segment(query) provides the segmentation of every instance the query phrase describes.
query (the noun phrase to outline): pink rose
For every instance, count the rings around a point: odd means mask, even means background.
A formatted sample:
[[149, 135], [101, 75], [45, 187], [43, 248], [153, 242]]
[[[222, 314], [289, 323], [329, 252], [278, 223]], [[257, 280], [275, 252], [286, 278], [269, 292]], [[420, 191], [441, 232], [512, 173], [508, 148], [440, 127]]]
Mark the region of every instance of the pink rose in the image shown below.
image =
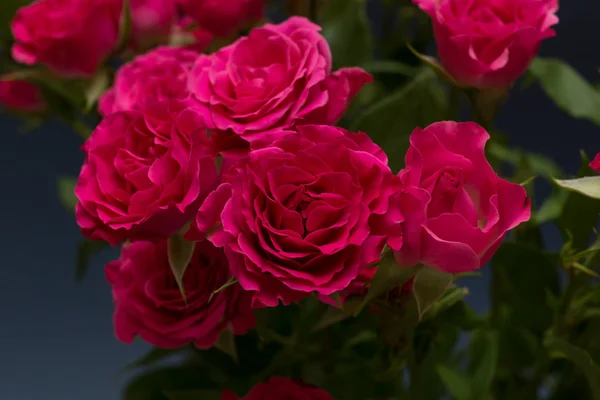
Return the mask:
[[104, 240], [115, 246], [124, 239], [137, 240], [169, 237], [180, 229], [193, 217], [204, 198], [216, 186], [217, 178], [214, 158], [205, 152], [205, 139], [201, 120], [193, 113], [177, 103], [147, 109], [144, 114], [136, 111], [118, 112], [106, 117], [99, 125], [84, 146], [86, 159], [81, 171], [75, 192], [79, 200], [76, 209], [76, 219], [85, 236], [97, 240]]
[[100, 100], [99, 107], [101, 114], [108, 115], [113, 112], [139, 109], [143, 109], [146, 104], [165, 101], [186, 99], [189, 95], [187, 88], [187, 77], [194, 62], [198, 56], [196, 52], [182, 48], [174, 47], [159, 47], [145, 54], [137, 57], [132, 61], [122, 66], [116, 74], [114, 86], [105, 93]]
[[21, 80], [0, 80], [0, 103], [9, 109], [21, 111], [32, 112], [40, 111], [44, 109], [45, 105], [41, 90], [38, 87], [27, 81]]
[[293, 17], [278, 25], [267, 24], [260, 28], [253, 29], [248, 36], [243, 38], [211, 55], [201, 55], [196, 62], [190, 75], [188, 86], [197, 104], [197, 108], [210, 115], [214, 127], [220, 130], [230, 130], [250, 142], [263, 138], [271, 133], [300, 123], [333, 124], [341, 118], [350, 102], [364, 84], [372, 81], [371, 76], [360, 68], [345, 68], [331, 74], [331, 55], [328, 44], [319, 33], [320, 27], [303, 18]]
[[396, 194], [394, 201], [404, 216], [401, 246], [389, 245], [396, 251], [395, 256], [399, 264], [407, 266], [422, 263], [449, 273], [458, 273], [476, 270], [488, 262], [501, 243], [508, 231], [530, 218], [530, 203], [524, 187], [499, 178], [485, 158], [484, 147], [489, 135], [483, 128], [474, 123], [437, 122], [422, 130], [417, 128], [410, 137], [410, 147], [406, 155], [406, 168], [399, 173], [405, 187], [403, 191]]
[[177, 0], [184, 12], [196, 20], [200, 26], [217, 36], [228, 36], [241, 28], [243, 24], [254, 20], [258, 20], [262, 18], [264, 10], [267, 0], [230, 0], [226, 2], [222, 0]]
[[62, 0], [39, 0], [19, 9], [12, 23], [12, 31], [16, 41], [12, 49], [12, 55], [16, 61], [29, 65], [40, 63], [45, 65], [62, 75], [77, 76], [88, 76], [93, 74], [101, 62], [109, 56], [117, 42], [120, 8], [118, 2], [111, 0], [92, 0], [84, 1]]
[[184, 285], [187, 304], [184, 300], [169, 265], [166, 239], [156, 242], [136, 242], [123, 246], [120, 258], [106, 265], [106, 277], [111, 286], [116, 309], [114, 316], [115, 331], [119, 340], [129, 343], [138, 335], [145, 341], [162, 348], [178, 348], [191, 342], [200, 348], [209, 348], [215, 343], [223, 330], [231, 328], [236, 334], [244, 334], [255, 325], [255, 320], [250, 305], [250, 297], [237, 285], [232, 286], [211, 297], [212, 293], [224, 285], [230, 278], [227, 262], [222, 250], [205, 241], [196, 243], [194, 254], [184, 276]]
[[243, 397], [239, 397], [233, 393], [227, 390], [222, 393], [221, 400], [335, 400], [330, 394], [323, 390], [306, 384], [300, 381], [281, 377], [272, 377], [266, 382], [257, 384]]
[[432, 18], [439, 56], [445, 68], [452, 77], [462, 84], [479, 88], [502, 88], [514, 82], [526, 69], [537, 53], [542, 40], [556, 35], [550, 27], [557, 23], [558, 0], [412, 0]]
[[[313, 291], [326, 296], [346, 289], [365, 267], [378, 260], [385, 240], [378, 221], [388, 210], [388, 200], [394, 191], [393, 182], [396, 177], [390, 171], [385, 153], [363, 133], [350, 133], [341, 128], [327, 126], [305, 125], [292, 132], [281, 133], [282, 138], [273, 142], [269, 147], [252, 150], [247, 158], [231, 169], [223, 184], [207, 198], [197, 214], [196, 227], [189, 233], [214, 231], [210, 238], [216, 246], [224, 246], [232, 274], [245, 290], [253, 292], [255, 306], [276, 306], [280, 299], [285, 305], [303, 298]], [[214, 225], [221, 223], [223, 228], [215, 230]]]
[[600, 153], [597, 153], [593, 161], [590, 162], [589, 166], [594, 170], [599, 173], [600, 173]]

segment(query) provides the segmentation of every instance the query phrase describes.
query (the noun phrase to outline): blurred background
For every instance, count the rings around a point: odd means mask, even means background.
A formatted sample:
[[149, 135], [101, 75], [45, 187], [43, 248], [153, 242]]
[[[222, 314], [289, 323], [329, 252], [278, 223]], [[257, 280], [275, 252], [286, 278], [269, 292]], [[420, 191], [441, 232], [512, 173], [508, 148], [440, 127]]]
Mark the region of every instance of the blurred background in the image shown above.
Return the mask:
[[[103, 264], [118, 256], [116, 249], [105, 251], [94, 259], [83, 282], [75, 283], [75, 253], [81, 238], [73, 216], [61, 206], [56, 193], [56, 180], [59, 175], [77, 176], [83, 159], [80, 151], [81, 139], [67, 126], [58, 122], [49, 122], [31, 132], [23, 133], [22, 123], [15, 118], [0, 114], [0, 224], [0, 241], [2, 248], [2, 276], [0, 280], [0, 351], [5, 361], [0, 363], [0, 396], [5, 399], [23, 400], [72, 399], [100, 400], [117, 399], [128, 375], [118, 373], [122, 367], [143, 354], [150, 347], [141, 342], [128, 345], [117, 342], [113, 333], [111, 291], [104, 277]], [[536, 84], [525, 89], [515, 88], [496, 122], [497, 129], [508, 133], [510, 144], [549, 156], [570, 174], [575, 174], [580, 164], [580, 148], [592, 156], [600, 150], [600, 130], [590, 122], [574, 119], [562, 113]], [[561, 1], [556, 37], [543, 42], [540, 56], [555, 57], [567, 62], [591, 82], [600, 82], [598, 71], [600, 64], [600, 3], [586, 0]], [[484, 269], [483, 276], [463, 281], [472, 291], [467, 299], [478, 312], [485, 312], [488, 301], [486, 296], [488, 271]], [[559, 246], [558, 232], [546, 231], [546, 240]], [[377, 10], [373, 8], [371, 13], [377, 20]]]

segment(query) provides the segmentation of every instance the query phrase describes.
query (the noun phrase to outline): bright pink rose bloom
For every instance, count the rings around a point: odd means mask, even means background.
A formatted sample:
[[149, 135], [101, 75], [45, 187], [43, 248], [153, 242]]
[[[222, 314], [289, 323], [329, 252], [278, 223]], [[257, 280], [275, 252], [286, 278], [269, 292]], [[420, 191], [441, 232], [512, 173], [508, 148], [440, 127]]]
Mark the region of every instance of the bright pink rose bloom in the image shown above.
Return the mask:
[[147, 104], [152, 103], [184, 99], [190, 95], [187, 89], [187, 80], [188, 74], [194, 62], [198, 56], [197, 52], [177, 47], [159, 47], [145, 54], [137, 57], [132, 61], [122, 66], [116, 74], [114, 87], [108, 90], [100, 99], [99, 108], [101, 114], [108, 115], [113, 112], [139, 109], [143, 109]]
[[166, 239], [155, 242], [135, 242], [123, 246], [120, 258], [106, 265], [106, 277], [112, 288], [113, 297], [116, 308], [114, 316], [115, 331], [119, 340], [129, 343], [138, 335], [144, 340], [158, 347], [165, 348], [176, 348], [193, 342], [198, 348], [209, 348], [215, 343], [223, 330], [231, 328], [237, 334], [244, 334], [256, 324], [250, 305], [250, 297], [238, 285], [234, 285], [212, 296], [213, 292], [223, 286], [230, 278], [227, 261], [222, 250], [215, 247], [208, 241], [198, 242], [193, 256], [184, 276], [183, 282], [187, 305], [184, 300], [169, 265]]
[[200, 26], [215, 35], [223, 37], [228, 36], [241, 28], [245, 24], [252, 21], [256, 21], [261, 19], [263, 15], [267, 0], [230, 0], [226, 1], [220, 0], [178, 0], [178, 2], [185, 13], [195, 19]]
[[592, 162], [590, 162], [589, 166], [597, 172], [600, 173], [600, 153], [598, 153]]
[[[327, 295], [346, 289], [366, 266], [378, 260], [385, 240], [384, 231], [380, 231], [379, 221], [388, 210], [388, 201], [394, 190], [392, 183], [396, 178], [390, 171], [385, 153], [363, 133], [351, 133], [336, 127], [312, 125], [305, 125], [275, 141], [268, 147], [251, 151], [247, 159], [241, 161], [237, 168], [233, 167], [217, 190], [208, 196], [197, 215], [197, 226], [189, 233], [214, 231], [210, 238], [216, 246], [224, 246], [232, 274], [246, 290], [254, 292], [254, 306], [276, 306], [280, 299], [285, 305], [303, 298], [312, 292]], [[213, 227], [218, 223], [223, 224], [220, 230]]]
[[29, 82], [24, 80], [0, 80], [0, 103], [4, 106], [9, 109], [30, 112], [40, 111], [44, 109], [45, 105], [41, 90], [36, 86]]
[[432, 17], [439, 56], [445, 68], [454, 79], [465, 85], [480, 88], [502, 88], [508, 86], [524, 73], [532, 59], [536, 56], [542, 40], [556, 35], [550, 27], [557, 23], [558, 0], [413, 0], [418, 6]]
[[372, 77], [360, 68], [344, 68], [332, 74], [331, 55], [328, 44], [319, 33], [320, 27], [301, 17], [293, 17], [278, 25], [267, 24], [260, 28], [253, 29], [248, 36], [243, 38], [211, 55], [200, 55], [192, 71], [188, 84], [189, 89], [196, 101], [198, 109], [209, 114], [215, 129], [230, 130], [250, 142], [263, 138], [271, 133], [300, 123], [333, 124], [341, 118], [350, 102], [364, 84], [371, 82]]
[[12, 23], [12, 31], [16, 41], [12, 49], [13, 58], [18, 62], [29, 65], [40, 63], [45, 65], [62, 75], [75, 76], [88, 76], [93, 74], [99, 65], [113, 50], [117, 41], [120, 9], [119, 4], [112, 0], [92, 0], [84, 1], [62, 0], [40, 0], [19, 9]]
[[281, 377], [271, 377], [267, 382], [256, 384], [244, 397], [240, 397], [230, 391], [226, 390], [222, 393], [221, 400], [335, 400], [330, 394], [319, 388], [308, 385], [300, 381]]
[[215, 188], [217, 181], [215, 158], [205, 152], [205, 139], [201, 120], [192, 112], [176, 103], [169, 105], [161, 104], [154, 109], [148, 108], [144, 114], [134, 111], [120, 112], [109, 115], [102, 121], [85, 144], [86, 159], [81, 171], [75, 192], [79, 200], [76, 209], [76, 219], [84, 235], [88, 238], [107, 241], [114, 246], [125, 239], [138, 240], [169, 237], [183, 227], [194, 215], [206, 195]]
[[395, 200], [404, 217], [401, 246], [390, 245], [396, 252], [396, 259], [400, 265], [410, 266], [422, 263], [449, 273], [459, 273], [477, 270], [488, 262], [503, 240], [507, 231], [530, 219], [530, 202], [524, 187], [499, 178], [486, 159], [483, 148], [490, 136], [483, 128], [474, 123], [438, 122], [422, 130], [417, 128], [410, 137], [410, 147], [406, 155], [406, 168], [399, 173], [405, 187], [404, 191], [397, 194]]

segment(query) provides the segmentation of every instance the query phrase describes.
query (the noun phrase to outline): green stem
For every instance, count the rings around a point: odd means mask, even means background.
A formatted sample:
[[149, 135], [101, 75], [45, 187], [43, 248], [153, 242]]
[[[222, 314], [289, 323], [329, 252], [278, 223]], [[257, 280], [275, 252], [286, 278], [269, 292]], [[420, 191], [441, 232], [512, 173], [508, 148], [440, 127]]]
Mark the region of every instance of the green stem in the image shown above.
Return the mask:
[[462, 98], [462, 94], [463, 94], [461, 89], [451, 85], [449, 99], [448, 117], [447, 115], [448, 120], [453, 120], [458, 121], [460, 118], [460, 107]]
[[468, 89], [466, 92], [470, 102], [472, 111], [472, 119], [488, 131], [492, 128], [493, 121], [494, 121], [501, 106], [507, 97], [508, 91], [507, 89]]
[[75, 119], [71, 121], [69, 121], [75, 132], [85, 141], [91, 136], [91, 130], [89, 126], [80, 120], [79, 119]]

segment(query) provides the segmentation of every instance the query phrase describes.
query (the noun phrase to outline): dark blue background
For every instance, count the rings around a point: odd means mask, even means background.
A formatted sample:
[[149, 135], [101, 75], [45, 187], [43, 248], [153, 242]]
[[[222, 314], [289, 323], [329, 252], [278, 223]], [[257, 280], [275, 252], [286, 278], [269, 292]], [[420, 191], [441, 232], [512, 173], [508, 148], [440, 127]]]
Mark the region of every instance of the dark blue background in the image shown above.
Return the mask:
[[[77, 175], [82, 161], [79, 138], [66, 127], [58, 123], [50, 123], [30, 134], [21, 135], [19, 121], [7, 116], [0, 116], [0, 234], [2, 273], [0, 280], [0, 391], [0, 398], [22, 400], [105, 400], [118, 399], [124, 379], [117, 375], [119, 368], [143, 353], [149, 347], [139, 341], [132, 345], [121, 344], [115, 340], [112, 328], [112, 304], [109, 287], [104, 278], [103, 265], [117, 253], [108, 252], [94, 261], [84, 283], [74, 284], [74, 253], [80, 236], [73, 217], [60, 206], [56, 195], [55, 182], [58, 175]], [[600, 129], [585, 121], [571, 119], [554, 106], [536, 86], [525, 91], [515, 90], [497, 123], [500, 129], [510, 133], [511, 144], [548, 154], [568, 171], [574, 174], [579, 164], [579, 149], [584, 148], [590, 156], [600, 150]], [[600, 65], [600, 3], [589, 0], [562, 1], [556, 37], [545, 42], [540, 54], [565, 60], [593, 82], [600, 81], [597, 70]], [[486, 308], [486, 277], [472, 281], [470, 300], [480, 311]]]

